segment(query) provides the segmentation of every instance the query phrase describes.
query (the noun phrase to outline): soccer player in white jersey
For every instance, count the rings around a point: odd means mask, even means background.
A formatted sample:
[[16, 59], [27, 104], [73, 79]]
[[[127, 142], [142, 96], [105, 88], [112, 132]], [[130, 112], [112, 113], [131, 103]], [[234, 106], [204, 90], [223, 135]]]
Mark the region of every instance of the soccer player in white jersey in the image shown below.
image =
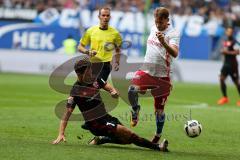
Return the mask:
[[178, 56], [180, 36], [178, 32], [169, 26], [169, 10], [163, 7], [155, 8], [154, 15], [155, 25], [151, 29], [151, 31], [147, 41], [147, 48], [145, 56], [144, 63], [141, 69], [136, 72], [128, 91], [128, 97], [132, 108], [131, 113], [131, 126], [133, 127], [137, 125], [139, 117], [140, 106], [138, 102], [138, 93], [145, 93], [147, 89], [151, 89], [151, 93], [154, 98], [154, 103], [156, 122], [156, 132], [151, 142], [157, 143], [160, 139], [165, 119], [164, 107], [171, 90], [171, 85], [170, 78], [172, 59]]

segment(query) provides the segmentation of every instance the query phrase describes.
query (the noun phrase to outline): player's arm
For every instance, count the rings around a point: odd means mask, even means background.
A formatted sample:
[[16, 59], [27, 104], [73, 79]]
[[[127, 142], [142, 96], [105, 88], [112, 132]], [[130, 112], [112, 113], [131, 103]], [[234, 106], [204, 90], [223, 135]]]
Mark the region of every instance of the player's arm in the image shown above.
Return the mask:
[[234, 41], [233, 50], [231, 50], [231, 51], [226, 48], [228, 47], [224, 47], [221, 49], [221, 53], [225, 55], [239, 55], [240, 53], [240, 49], [237, 41]]
[[239, 54], [239, 50], [227, 51], [229, 50], [223, 50], [222, 53], [226, 55], [238, 55]]
[[80, 40], [80, 42], [78, 46], [78, 51], [84, 54], [86, 54], [90, 56], [91, 57], [96, 55], [97, 53], [98, 52], [91, 50], [93, 51], [86, 49], [86, 45], [87, 47], [91, 42], [91, 35], [92, 29], [90, 29], [92, 28], [88, 29]]
[[75, 108], [67, 107], [62, 118], [61, 123], [60, 121], [59, 131], [58, 138], [57, 136], [56, 140], [53, 141], [52, 144], [57, 144], [61, 142], [62, 141], [66, 142], [65, 136], [64, 132], [65, 134], [65, 130], [67, 126], [68, 122], [69, 119], [74, 109]]
[[114, 64], [114, 70], [117, 71], [119, 70], [121, 51], [122, 39], [122, 38], [119, 32], [117, 32], [115, 42], [115, 49]]
[[121, 51], [120, 47], [116, 47], [115, 52], [116, 52], [114, 58], [114, 70], [117, 71], [119, 70], [120, 60], [120, 55], [121, 57], [120, 53]]
[[156, 35], [158, 38], [158, 39], [169, 54], [173, 56], [175, 59], [178, 55], [179, 50], [177, 46], [173, 45], [167, 43], [164, 37], [164, 34], [160, 33], [162, 32], [157, 32]]
[[86, 49], [84, 44], [80, 43], [78, 46], [78, 51], [84, 54], [86, 54], [92, 57], [93, 56], [94, 56], [98, 53], [96, 51], [92, 50], [90, 50]]
[[235, 49], [231, 51], [230, 51], [226, 48], [225, 47], [221, 50], [222, 54], [227, 55], [236, 55], [240, 54], [239, 46], [235, 44], [233, 48]]

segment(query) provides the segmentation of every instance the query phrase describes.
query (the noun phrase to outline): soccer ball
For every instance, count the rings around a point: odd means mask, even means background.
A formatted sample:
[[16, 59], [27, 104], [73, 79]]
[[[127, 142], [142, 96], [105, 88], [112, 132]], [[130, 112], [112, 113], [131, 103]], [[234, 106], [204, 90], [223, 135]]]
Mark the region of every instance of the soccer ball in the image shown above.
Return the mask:
[[190, 120], [186, 122], [184, 126], [184, 128], [186, 135], [192, 138], [196, 137], [200, 135], [202, 130], [202, 125], [196, 120]]

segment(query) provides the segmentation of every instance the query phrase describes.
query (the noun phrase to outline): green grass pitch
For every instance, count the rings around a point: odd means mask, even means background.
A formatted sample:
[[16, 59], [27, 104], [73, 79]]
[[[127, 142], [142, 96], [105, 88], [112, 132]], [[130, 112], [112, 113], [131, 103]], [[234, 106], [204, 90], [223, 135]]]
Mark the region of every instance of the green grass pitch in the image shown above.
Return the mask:
[[[167, 119], [165, 125], [163, 137], [168, 139], [170, 152], [166, 153], [158, 152], [147, 149], [137, 147], [133, 145], [118, 145], [110, 144], [99, 146], [93, 146], [87, 145], [88, 140], [93, 136], [88, 132], [80, 128], [81, 122], [70, 122], [67, 128], [66, 133], [67, 142], [56, 145], [51, 145], [50, 142], [55, 139], [58, 133], [59, 120], [54, 113], [55, 104], [68, 96], [56, 92], [51, 89], [48, 84], [48, 76], [27, 75], [15, 74], [6, 74], [0, 73], [0, 159], [5, 160], [36, 160], [46, 160], [53, 159], [64, 160], [83, 159], [89, 160], [93, 159], [112, 160], [124, 159], [165, 160], [215, 160], [222, 159], [237, 160], [240, 156], [240, 108], [235, 105], [238, 98], [236, 89], [231, 85], [228, 86], [228, 91], [231, 102], [225, 106], [217, 106], [216, 101], [221, 95], [218, 85], [175, 83], [174, 88], [167, 103], [166, 108]], [[144, 137], [149, 139], [153, 136], [155, 129], [155, 122], [153, 116], [153, 102], [152, 98], [141, 98], [140, 103], [142, 107], [140, 121], [137, 127], [133, 128], [135, 132]], [[203, 125], [202, 134], [196, 138], [188, 138], [183, 131], [183, 126], [187, 118], [198, 119]], [[120, 101], [118, 107], [111, 113], [116, 116], [129, 128], [129, 109], [126, 103]], [[79, 140], [77, 136], [83, 137]]]

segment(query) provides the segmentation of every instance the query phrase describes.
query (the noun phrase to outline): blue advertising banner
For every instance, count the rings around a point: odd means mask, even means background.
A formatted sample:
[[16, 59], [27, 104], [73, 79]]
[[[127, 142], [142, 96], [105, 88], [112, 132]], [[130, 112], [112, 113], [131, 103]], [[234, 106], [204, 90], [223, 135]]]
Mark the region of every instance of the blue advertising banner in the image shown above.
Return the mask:
[[[33, 50], [40, 51], [56, 51], [62, 47], [62, 42], [70, 35], [77, 41], [79, 41], [81, 34], [80, 30], [75, 28], [66, 28], [56, 25], [46, 25], [35, 23], [18, 23], [12, 24], [4, 23], [0, 23], [1, 28], [0, 29], [0, 48], [11, 49]], [[142, 51], [143, 46], [142, 39], [142, 33], [123, 31], [125, 32], [121, 32], [124, 41], [130, 42], [132, 44], [123, 47], [121, 51], [127, 52], [128, 55], [140, 56], [143, 52]]]
[[33, 50], [46, 51], [55, 51], [61, 47], [62, 47], [62, 41], [64, 40], [70, 35], [79, 42], [80, 34], [80, 33], [78, 29], [70, 28], [63, 28], [59, 26], [47, 26], [39, 24], [27, 23], [14, 23], [16, 24], [2, 25], [0, 29], [0, 48], [15, 49]]
[[[62, 42], [70, 35], [77, 41], [79, 41], [81, 34], [79, 29], [73, 28], [66, 28], [56, 25], [47, 25], [35, 23], [14, 23], [0, 22], [0, 48], [11, 49], [33, 50], [40, 51], [56, 51], [62, 47]], [[180, 58], [187, 59], [209, 59], [212, 51], [213, 38], [207, 34], [203, 34], [196, 36], [188, 36], [187, 34], [183, 34], [181, 38], [180, 47]], [[131, 42], [130, 48], [123, 48], [124, 52], [131, 56], [144, 56], [144, 50], [143, 33], [126, 31], [122, 31], [121, 33], [123, 40]]]
[[209, 35], [204, 35], [196, 37], [192, 37], [185, 35], [184, 34], [181, 38], [180, 43], [180, 58], [185, 59], [194, 59], [205, 60], [209, 59], [211, 53], [212, 47], [212, 40]]

